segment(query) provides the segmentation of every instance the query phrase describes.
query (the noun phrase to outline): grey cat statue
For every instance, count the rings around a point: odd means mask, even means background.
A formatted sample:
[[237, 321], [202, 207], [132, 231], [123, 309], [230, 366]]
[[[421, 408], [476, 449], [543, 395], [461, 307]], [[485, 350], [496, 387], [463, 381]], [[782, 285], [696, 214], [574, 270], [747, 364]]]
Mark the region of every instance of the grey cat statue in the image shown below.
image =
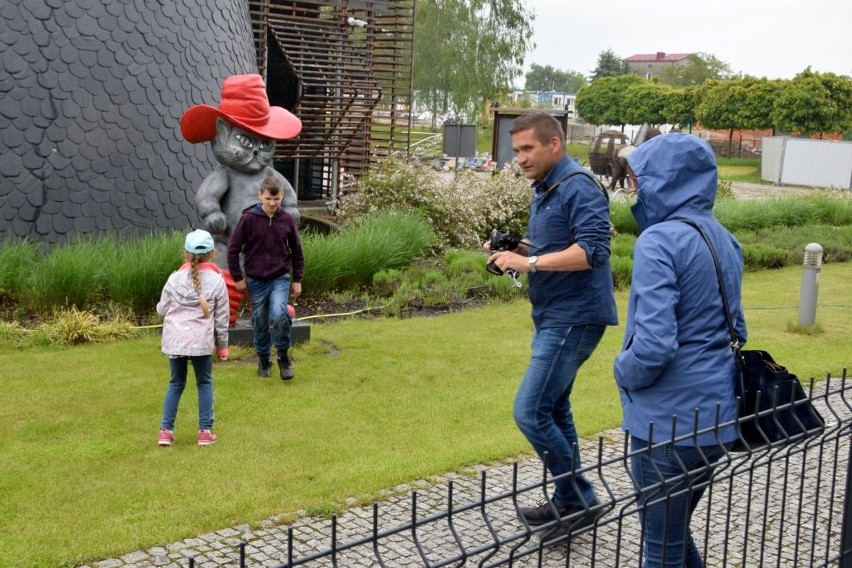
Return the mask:
[[282, 207], [292, 215], [298, 224], [297, 196], [290, 183], [273, 168], [275, 141], [293, 138], [301, 132], [301, 121], [286, 109], [269, 105], [264, 82], [260, 75], [232, 75], [224, 80], [219, 106], [195, 105], [186, 111], [180, 121], [181, 132], [189, 143], [210, 142], [213, 153], [218, 163], [196, 190], [196, 207], [204, 229], [215, 236], [217, 254], [216, 262], [223, 268], [230, 299], [230, 324], [234, 325], [243, 294], [235, 288], [227, 268], [227, 245], [231, 228], [235, 226], [245, 208], [258, 202], [258, 191], [263, 180], [269, 176], [275, 176], [283, 182], [284, 192]]

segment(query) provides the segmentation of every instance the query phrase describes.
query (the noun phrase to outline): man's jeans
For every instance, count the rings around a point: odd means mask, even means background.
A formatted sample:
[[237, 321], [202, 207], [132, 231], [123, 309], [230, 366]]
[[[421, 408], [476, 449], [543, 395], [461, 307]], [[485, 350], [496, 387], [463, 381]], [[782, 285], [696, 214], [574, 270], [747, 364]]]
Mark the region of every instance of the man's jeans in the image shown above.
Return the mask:
[[266, 358], [270, 357], [272, 344], [274, 342], [279, 358], [286, 354], [291, 345], [291, 331], [292, 321], [287, 310], [290, 286], [290, 275], [286, 273], [274, 280], [262, 280], [245, 277], [252, 305], [251, 321], [253, 329], [253, 340], [255, 349], [259, 357]]
[[179, 403], [186, 384], [188, 361], [192, 362], [196, 379], [198, 394], [199, 422], [198, 430], [208, 430], [212, 428], [214, 421], [213, 407], [214, 403], [214, 398], [212, 380], [212, 355], [185, 357], [187, 356], [169, 357], [171, 377], [164, 400], [162, 421], [160, 427], [164, 429], [173, 430]]
[[563, 328], [551, 328], [534, 331], [531, 361], [517, 393], [514, 406], [514, 416], [516, 423], [541, 458], [547, 453], [547, 465], [554, 477], [569, 474], [556, 481], [556, 488], [553, 499], [558, 506], [586, 507], [596, 496], [591, 485], [582, 475], [570, 476], [571, 468], [581, 468], [579, 452], [574, 452], [573, 446], [578, 440], [571, 410], [570, 395], [578, 369], [590, 356], [602, 338], [605, 329], [604, 325], [588, 325]]
[[[668, 444], [650, 449], [647, 441], [631, 437], [631, 452], [641, 452], [631, 458], [631, 472], [640, 495], [640, 520], [643, 526], [644, 556], [644, 568], [678, 567], [689, 568], [702, 568], [704, 563], [689, 528], [692, 515], [700, 500], [713, 471], [713, 465], [729, 451], [721, 445], [707, 446], [676, 446]], [[661, 487], [663, 481], [675, 477], [680, 478]]]

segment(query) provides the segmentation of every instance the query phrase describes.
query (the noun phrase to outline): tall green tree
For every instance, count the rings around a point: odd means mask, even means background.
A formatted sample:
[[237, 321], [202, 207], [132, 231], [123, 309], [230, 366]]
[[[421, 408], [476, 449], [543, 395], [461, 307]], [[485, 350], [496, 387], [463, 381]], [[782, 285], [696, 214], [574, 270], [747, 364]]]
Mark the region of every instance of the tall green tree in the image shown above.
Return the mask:
[[700, 87], [686, 87], [688, 88], [673, 89], [668, 94], [668, 101], [664, 114], [666, 123], [678, 125], [682, 128], [686, 128], [691, 132], [696, 121], [695, 110], [700, 100]]
[[782, 89], [775, 102], [773, 114], [774, 122], [777, 129], [788, 132], [799, 132], [807, 134], [841, 133], [852, 126], [852, 78], [831, 73], [814, 73], [809, 67], [799, 74]]
[[522, 72], [524, 57], [531, 48], [533, 14], [525, 7], [525, 0], [420, 0], [416, 3], [415, 24], [414, 87], [416, 101], [428, 108], [434, 117], [448, 113], [465, 120], [475, 119], [484, 111], [486, 102], [498, 98]]
[[530, 70], [525, 76], [525, 89], [533, 91], [556, 91], [570, 93], [576, 93], [580, 88], [586, 84], [585, 76], [579, 72], [556, 69], [549, 65], [543, 66], [536, 64], [532, 64]]
[[596, 68], [592, 72], [592, 81], [607, 77], [613, 77], [629, 73], [629, 69], [626, 63], [609, 48], [599, 54]]
[[699, 52], [687, 55], [687, 63], [667, 66], [660, 75], [660, 82], [679, 87], [699, 86], [708, 80], [720, 80], [730, 77], [732, 73], [730, 66], [713, 55]]
[[625, 91], [632, 86], [645, 83], [644, 79], [632, 74], [613, 77], [606, 77], [596, 80], [580, 89], [575, 102], [577, 113], [587, 122], [597, 125], [622, 125], [627, 123], [625, 119], [624, 98]]
[[710, 129], [728, 130], [728, 154], [731, 155], [733, 135], [734, 129], [743, 128], [743, 118], [742, 109], [747, 107], [749, 93], [748, 89], [751, 78], [732, 78], [721, 81], [709, 81], [705, 83], [701, 91], [701, 101], [696, 109], [696, 117], [703, 126]]
[[762, 130], [775, 128], [775, 122], [774, 109], [779, 97], [789, 82], [785, 80], [770, 80], [765, 78], [742, 77], [742, 83], [747, 92], [747, 96], [743, 99], [742, 106], [739, 110], [740, 116], [740, 128]]

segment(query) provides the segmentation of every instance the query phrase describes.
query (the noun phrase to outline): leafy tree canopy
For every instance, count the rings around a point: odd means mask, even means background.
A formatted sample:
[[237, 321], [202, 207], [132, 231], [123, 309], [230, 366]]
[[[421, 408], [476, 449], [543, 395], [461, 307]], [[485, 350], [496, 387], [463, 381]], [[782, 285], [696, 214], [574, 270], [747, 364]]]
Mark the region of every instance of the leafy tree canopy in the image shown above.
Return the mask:
[[751, 129], [770, 129], [774, 127], [773, 109], [780, 95], [788, 82], [783, 80], [769, 80], [765, 78], [742, 77], [742, 84], [746, 91], [746, 96], [742, 99], [739, 115], [740, 128]]
[[581, 87], [586, 84], [585, 76], [579, 72], [556, 69], [549, 65], [543, 66], [534, 63], [525, 77], [525, 89], [533, 91], [555, 91], [569, 93], [577, 93]]
[[632, 74], [627, 74], [614, 77], [606, 77], [596, 80], [579, 90], [575, 103], [577, 112], [583, 119], [592, 124], [601, 125], [616, 125], [625, 124], [624, 113], [624, 92], [633, 85], [640, 85], [645, 83], [644, 79]]
[[669, 94], [673, 89], [669, 86], [646, 81], [641, 81], [632, 84], [625, 90], [623, 100], [623, 115], [621, 123], [632, 124], [645, 124], [658, 125], [666, 122], [666, 111], [670, 101]]
[[596, 68], [592, 72], [592, 80], [594, 81], [606, 77], [613, 77], [629, 73], [629, 68], [625, 62], [609, 48], [599, 54]]
[[695, 109], [700, 99], [699, 87], [686, 87], [688, 88], [672, 89], [668, 94], [668, 103], [664, 113], [666, 123], [677, 125], [690, 129], [696, 123]]
[[476, 118], [483, 109], [485, 101], [492, 100], [508, 90], [515, 78], [521, 75], [525, 55], [532, 47], [531, 43], [533, 14], [526, 8], [524, 0], [420, 0], [416, 3], [415, 24], [414, 85], [416, 100], [430, 110], [433, 116], [451, 114], [464, 119]]
[[688, 55], [686, 64], [670, 65], [663, 70], [660, 76], [660, 82], [679, 87], [699, 86], [708, 80], [720, 80], [730, 77], [732, 73], [730, 66], [713, 55], [699, 52]]
[[696, 116], [703, 126], [710, 129], [734, 129], [739, 127], [739, 110], [749, 94], [745, 91], [747, 86], [742, 78], [733, 78], [722, 81], [709, 81], [705, 83], [701, 91], [701, 101], [696, 109]]
[[774, 104], [773, 119], [777, 129], [788, 132], [799, 132], [807, 134], [838, 133], [848, 129], [852, 126], [852, 79], [847, 76], [840, 76], [833, 73], [815, 73], [809, 67], [791, 81], [780, 91]]

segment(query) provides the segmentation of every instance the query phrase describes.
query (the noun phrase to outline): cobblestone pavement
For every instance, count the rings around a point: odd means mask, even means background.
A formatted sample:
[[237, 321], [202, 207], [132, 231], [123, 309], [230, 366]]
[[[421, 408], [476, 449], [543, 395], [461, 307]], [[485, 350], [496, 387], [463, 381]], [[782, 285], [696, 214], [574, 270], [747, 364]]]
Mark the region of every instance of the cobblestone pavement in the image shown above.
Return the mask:
[[[385, 565], [404, 568], [425, 566], [424, 554], [432, 566], [461, 554], [461, 547], [470, 554], [464, 565], [476, 566], [488, 559], [488, 565], [527, 566], [639, 566], [640, 530], [631, 499], [632, 489], [623, 456], [624, 438], [620, 430], [610, 430], [593, 440], [583, 441], [581, 450], [586, 462], [604, 464], [591, 477], [601, 499], [621, 496], [614, 510], [607, 513], [593, 530], [573, 536], [570, 545], [541, 547], [540, 534], [530, 535], [517, 519], [511, 494], [518, 493], [518, 507], [535, 503], [542, 491], [524, 492], [542, 480], [542, 464], [537, 458], [483, 465], [388, 490], [385, 498], [371, 506], [353, 506], [335, 519], [301, 516], [288, 525], [273, 517], [251, 525], [245, 524], [97, 562], [80, 568], [113, 568], [188, 567], [191, 557], [199, 568], [238, 567], [240, 543], [245, 543], [246, 566], [274, 567], [287, 561], [288, 542], [292, 528], [292, 559], [306, 557], [332, 547], [331, 535], [336, 534], [337, 559], [321, 558], [304, 563], [308, 566], [378, 567], [377, 553]], [[832, 549], [836, 555], [841, 531], [846, 474], [845, 456], [849, 455], [849, 406], [839, 406], [839, 416], [828, 410], [822, 399], [815, 403], [836, 433], [819, 444], [780, 460], [770, 453], [748, 460], [743, 453], [717, 469], [717, 480], [699, 505], [692, 524], [699, 547], [705, 542], [707, 566], [753, 565], [810, 566], [823, 563]], [[404, 531], [395, 530], [411, 522], [413, 508], [419, 520], [456, 510], [450, 523], [446, 518]], [[747, 548], [751, 556], [744, 565], [737, 555]], [[369, 537], [375, 531], [383, 536], [375, 547]], [[493, 551], [495, 538], [506, 544]]]

